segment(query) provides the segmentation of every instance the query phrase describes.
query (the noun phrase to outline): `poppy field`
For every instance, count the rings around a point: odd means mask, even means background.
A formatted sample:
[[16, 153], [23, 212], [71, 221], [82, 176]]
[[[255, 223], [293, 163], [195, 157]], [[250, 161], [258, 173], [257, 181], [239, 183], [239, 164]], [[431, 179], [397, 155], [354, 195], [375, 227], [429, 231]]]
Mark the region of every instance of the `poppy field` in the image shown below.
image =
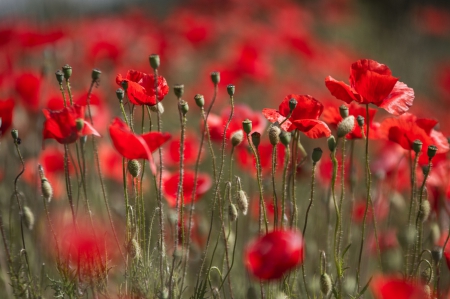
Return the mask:
[[[258, 0], [253, 7], [243, 2], [192, 0], [174, 7], [162, 17], [134, 8], [113, 13], [49, 19], [37, 26], [30, 19], [0, 20], [0, 298], [305, 298], [450, 299], [450, 11], [417, 4], [404, 14], [411, 34], [394, 44], [391, 56], [358, 47], [358, 30], [368, 30], [371, 21], [354, 16], [365, 11], [351, 0], [317, 1], [316, 6], [289, 0]], [[415, 63], [405, 63], [419, 46], [402, 54], [400, 42], [428, 41]]]

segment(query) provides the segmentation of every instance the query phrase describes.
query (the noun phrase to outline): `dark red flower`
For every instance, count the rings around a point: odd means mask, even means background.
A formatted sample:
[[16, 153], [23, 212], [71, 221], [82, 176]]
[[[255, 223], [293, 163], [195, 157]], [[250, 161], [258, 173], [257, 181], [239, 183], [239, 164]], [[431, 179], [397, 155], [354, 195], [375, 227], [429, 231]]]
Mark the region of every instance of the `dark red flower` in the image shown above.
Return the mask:
[[33, 73], [29, 72], [25, 72], [16, 77], [15, 84], [15, 89], [21, 100], [26, 109], [32, 112], [37, 112], [39, 108], [40, 102], [39, 104], [40, 99], [41, 83], [41, 78], [37, 75]]
[[111, 139], [116, 150], [124, 157], [128, 159], [144, 159], [151, 160], [151, 153], [155, 151], [171, 138], [171, 135], [167, 133], [155, 132], [151, 132], [140, 135], [134, 134], [127, 125], [126, 123], [119, 118], [115, 118], [109, 128]]
[[[84, 120], [84, 107], [75, 104], [75, 105], [66, 107], [59, 111], [55, 111], [44, 109], [42, 110], [47, 120], [44, 122], [43, 137], [45, 139], [54, 139], [59, 143], [63, 144], [74, 143], [80, 136], [90, 135], [101, 136], [90, 124], [90, 123]], [[76, 127], [78, 122], [78, 128]]]
[[323, 105], [313, 97], [308, 95], [303, 95], [289, 94], [284, 99], [280, 105], [278, 111], [267, 108], [263, 109], [263, 114], [270, 122], [274, 123], [276, 122], [281, 123], [290, 113], [289, 103], [291, 99], [296, 99], [297, 104], [290, 117], [282, 125], [282, 129], [288, 131], [292, 131], [296, 129], [303, 132], [307, 136], [314, 139], [323, 137], [327, 137], [331, 135], [331, 132], [326, 123], [318, 119], [323, 111]]
[[[175, 207], [177, 200], [177, 195], [179, 179], [180, 178], [179, 173], [174, 173], [172, 174], [165, 172], [163, 176], [163, 181], [162, 190], [165, 197], [170, 207]], [[195, 174], [194, 171], [189, 170], [185, 170], [183, 177], [183, 188], [184, 204], [188, 204], [191, 203], [193, 194], [194, 178]], [[196, 193], [194, 197], [194, 201], [199, 200], [210, 188], [212, 184], [212, 181], [208, 174], [204, 173], [198, 173]], [[179, 204], [181, 205], [181, 201]]]
[[390, 69], [385, 65], [369, 59], [361, 59], [351, 65], [350, 86], [341, 81], [336, 80], [330, 76], [325, 79], [325, 83], [332, 95], [339, 99], [344, 101], [349, 104], [353, 101], [362, 104], [367, 104], [371, 103], [379, 107], [384, 109], [391, 114], [400, 115], [406, 112], [413, 103], [414, 97], [414, 91], [405, 84], [398, 81], [398, 78], [392, 76]]
[[122, 87], [124, 82], [127, 86], [126, 91], [128, 97], [131, 102], [136, 105], [148, 105], [152, 106], [157, 104], [157, 100], [161, 102], [168, 93], [169, 89], [166, 81], [164, 77], [158, 76], [157, 96], [155, 96], [155, 80], [153, 74], [148, 74], [133, 70], [129, 70], [125, 78], [124, 79], [120, 73], [116, 77], [116, 83]]
[[11, 126], [12, 125], [13, 117], [14, 101], [11, 99], [7, 99], [9, 100], [0, 101], [0, 137], [4, 135]]
[[244, 262], [248, 271], [256, 277], [262, 280], [271, 280], [281, 278], [284, 274], [302, 263], [304, 258], [304, 251], [303, 238], [300, 232], [289, 230], [283, 231], [279, 230], [270, 232], [254, 240], [247, 245], [244, 255]]
[[372, 280], [370, 284], [371, 289], [375, 299], [422, 299], [428, 297], [424, 290], [423, 286], [419, 284], [415, 284], [411, 281], [406, 280], [401, 278], [384, 276], [375, 276]]

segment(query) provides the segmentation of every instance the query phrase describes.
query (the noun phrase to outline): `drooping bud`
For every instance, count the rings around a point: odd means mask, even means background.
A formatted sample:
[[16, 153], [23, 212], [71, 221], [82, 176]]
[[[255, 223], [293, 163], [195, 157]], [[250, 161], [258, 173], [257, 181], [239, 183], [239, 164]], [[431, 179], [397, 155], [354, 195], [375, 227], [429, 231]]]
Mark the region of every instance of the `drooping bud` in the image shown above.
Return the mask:
[[436, 155], [438, 148], [434, 145], [430, 145], [428, 148], [427, 153], [428, 157], [430, 160]]
[[200, 108], [204, 107], [205, 102], [204, 97], [204, 96], [200, 94], [196, 94], [194, 97], [195, 102], [198, 107]]
[[430, 239], [432, 244], [437, 244], [441, 236], [441, 231], [439, 226], [436, 222], [432, 222], [430, 226]]
[[327, 141], [328, 147], [331, 152], [334, 152], [336, 148], [337, 145], [335, 137], [332, 135], [329, 137], [328, 137]]
[[358, 124], [358, 126], [362, 128], [363, 127], [365, 122], [365, 118], [363, 116], [359, 115], [358, 115], [356, 119]]
[[423, 200], [419, 208], [419, 219], [423, 222], [425, 222], [428, 218], [430, 214], [431, 208], [430, 204], [428, 200]]
[[269, 138], [270, 142], [273, 146], [277, 145], [280, 141], [280, 136], [279, 136], [281, 132], [280, 128], [276, 126], [272, 126], [269, 131]]
[[443, 251], [441, 247], [435, 247], [431, 252], [433, 260], [435, 263], [436, 264], [442, 259]]
[[189, 110], [189, 106], [187, 102], [183, 100], [182, 99], [179, 103], [180, 109], [183, 115], [186, 115]]
[[339, 110], [340, 114], [343, 119], [347, 118], [349, 115], [349, 110], [347, 106], [345, 105], [341, 105], [339, 108]]
[[298, 103], [296, 99], [292, 98], [289, 101], [289, 107], [291, 113], [296, 107]]
[[59, 84], [62, 84], [64, 78], [64, 74], [61, 70], [57, 70], [55, 73], [56, 78]]
[[212, 82], [216, 85], [220, 82], [220, 72], [214, 71], [215, 72], [211, 72], [211, 74], [210, 74]]
[[291, 139], [291, 135], [290, 133], [285, 131], [281, 131], [280, 135], [279, 135], [281, 143], [286, 147], [289, 146]]
[[183, 96], [184, 92], [184, 85], [182, 84], [176, 84], [173, 89], [175, 94], [177, 98], [181, 98]]
[[231, 136], [231, 142], [233, 147], [235, 147], [239, 145], [243, 140], [243, 131], [241, 130], [237, 130], [239, 131], [235, 131]]
[[100, 79], [101, 71], [98, 69], [93, 69], [91, 75], [92, 81], [98, 81]]
[[11, 135], [14, 141], [17, 141], [19, 138], [18, 131], [17, 129], [13, 129], [12, 131], [11, 129]]
[[128, 249], [128, 253], [130, 254], [131, 258], [139, 260], [141, 257], [141, 249], [139, 244], [135, 238], [134, 238], [129, 242]]
[[235, 86], [233, 84], [229, 84], [228, 86], [227, 84], [227, 92], [230, 96], [234, 96], [235, 92]]
[[340, 122], [337, 127], [337, 134], [338, 138], [340, 138], [344, 137], [348, 134], [354, 129], [355, 125], [355, 119], [353, 115], [347, 117]]
[[139, 161], [134, 159], [128, 162], [128, 170], [133, 177], [135, 178], [140, 175], [141, 169], [141, 165]]
[[247, 119], [242, 122], [243, 128], [244, 131], [247, 135], [251, 133], [252, 129], [252, 121], [248, 119]]
[[259, 145], [261, 140], [261, 134], [258, 132], [253, 132], [251, 135], [252, 142], [255, 147], [258, 148]]
[[69, 65], [67, 64], [63, 66], [62, 69], [64, 76], [65, 79], [67, 80], [71, 77], [72, 73], [72, 67]]
[[417, 139], [413, 142], [412, 147], [413, 150], [417, 155], [420, 151], [421, 153], [423, 143], [421, 143], [423, 142]]
[[44, 199], [45, 199], [49, 204], [51, 200], [53, 195], [53, 190], [51, 185], [47, 178], [43, 178], [42, 180], [41, 178], [41, 192]]
[[159, 68], [160, 64], [160, 58], [158, 54], [151, 54], [149, 57], [149, 62], [152, 69], [154, 69], [154, 70]]
[[323, 151], [322, 150], [320, 147], [316, 147], [318, 148], [314, 148], [313, 151], [312, 156], [312, 160], [314, 164], [320, 161], [320, 160], [322, 156]]
[[164, 107], [162, 103], [160, 102], [159, 101], [156, 105], [150, 106], [151, 111], [156, 112], [160, 114], [163, 114], [164, 112]]
[[34, 214], [28, 206], [24, 206], [23, 209], [23, 217], [25, 226], [30, 230], [32, 230], [34, 226], [35, 220]]
[[229, 218], [229, 220], [233, 222], [237, 219], [238, 215], [238, 212], [236, 207], [232, 202], [229, 206], [228, 212]]
[[332, 289], [332, 283], [330, 278], [328, 274], [327, 273], [323, 273], [320, 278], [320, 287], [321, 291], [324, 296], [328, 296], [330, 293]]
[[77, 131], [80, 131], [78, 132], [82, 131], [83, 127], [84, 129], [84, 120], [80, 118], [76, 119], [75, 122]]
[[248, 199], [246, 194], [243, 190], [239, 190], [237, 193], [237, 200], [236, 198], [237, 205], [239, 209], [243, 215], [247, 215], [248, 209]]
[[116, 90], [116, 95], [120, 103], [121, 102], [122, 102], [124, 98], [124, 90], [120, 88]]

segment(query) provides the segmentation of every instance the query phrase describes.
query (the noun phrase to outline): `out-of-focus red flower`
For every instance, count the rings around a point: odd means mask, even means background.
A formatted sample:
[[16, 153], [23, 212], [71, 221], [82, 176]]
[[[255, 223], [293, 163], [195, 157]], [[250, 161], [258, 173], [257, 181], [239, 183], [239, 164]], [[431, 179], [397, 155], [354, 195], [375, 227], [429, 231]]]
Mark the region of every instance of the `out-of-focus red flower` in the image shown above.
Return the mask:
[[123, 180], [122, 157], [112, 148], [110, 144], [102, 143], [98, 146], [99, 159], [101, 164], [101, 167], [103, 174], [106, 178], [114, 180], [120, 183], [124, 181]]
[[2, 137], [8, 130], [11, 126], [12, 125], [13, 117], [14, 101], [11, 99], [7, 99], [9, 100], [0, 101], [0, 137]]
[[[97, 129], [101, 132], [105, 131], [110, 120], [110, 113], [109, 108], [102, 99], [100, 95], [95, 93], [91, 93], [90, 98], [90, 106], [93, 123]], [[87, 99], [88, 93], [86, 92], [81, 94], [81, 95], [74, 99], [74, 103], [83, 106], [87, 106]], [[86, 118], [88, 118], [87, 109], [86, 107]]]
[[158, 75], [158, 80], [157, 95], [155, 89], [155, 79], [153, 74], [148, 74], [133, 70], [129, 70], [125, 78], [124, 79], [120, 73], [116, 77], [116, 83], [122, 87], [123, 82], [126, 82], [127, 87], [126, 92], [129, 99], [133, 104], [138, 105], [148, 105], [152, 106], [157, 104], [157, 100], [161, 102], [168, 93], [169, 89], [166, 81], [164, 77]]
[[289, 230], [284, 231], [279, 230], [268, 233], [254, 240], [247, 245], [244, 255], [244, 262], [248, 271], [257, 278], [264, 280], [272, 280], [281, 278], [284, 274], [302, 263], [304, 258], [304, 249], [303, 238], [300, 232]]
[[24, 72], [17, 76], [15, 82], [15, 89], [21, 100], [26, 109], [32, 112], [37, 112], [40, 107], [39, 99], [41, 88], [41, 77], [34, 73], [30, 72]]
[[[212, 181], [210, 177], [207, 173], [198, 173], [196, 193], [193, 198], [193, 190], [194, 184], [195, 172], [191, 170], [185, 170], [183, 177], [183, 189], [184, 205], [189, 204], [194, 198], [194, 202], [199, 200], [210, 188], [212, 184]], [[162, 191], [170, 207], [176, 207], [178, 186], [180, 176], [178, 172], [172, 174], [165, 172], [163, 175], [163, 180]], [[181, 202], [178, 204], [181, 205]]]
[[325, 122], [318, 120], [323, 111], [323, 105], [313, 97], [308, 95], [303, 95], [289, 94], [284, 99], [280, 105], [278, 111], [267, 108], [263, 109], [263, 115], [272, 123], [277, 122], [281, 123], [290, 114], [289, 101], [294, 98], [297, 102], [297, 104], [290, 117], [282, 125], [282, 129], [288, 131], [292, 131], [296, 129], [302, 132], [307, 136], [314, 139], [323, 137], [327, 137], [331, 135], [331, 131]]
[[119, 118], [115, 118], [109, 128], [111, 139], [116, 150], [124, 157], [128, 159], [144, 159], [151, 160], [151, 153], [155, 151], [171, 138], [170, 133], [152, 132], [140, 135], [134, 134], [126, 124]]
[[[378, 242], [380, 249], [381, 253], [387, 250], [397, 248], [399, 244], [398, 245], [397, 233], [395, 230], [391, 229], [389, 230], [384, 232], [380, 232], [378, 236]], [[376, 241], [375, 234], [370, 235], [370, 236], [368, 241], [370, 253], [374, 255], [378, 254], [377, 253], [377, 245]]]
[[325, 84], [333, 96], [349, 104], [354, 101], [361, 104], [367, 104], [371, 103], [379, 107], [384, 109], [388, 112], [395, 115], [400, 115], [406, 112], [413, 103], [414, 97], [414, 91], [405, 84], [398, 81], [398, 78], [392, 76], [391, 70], [385, 65], [369, 59], [361, 59], [351, 65], [350, 86], [341, 81], [336, 80], [329, 75], [325, 80]]
[[422, 285], [411, 282], [404, 279], [392, 276], [375, 276], [370, 284], [370, 287], [375, 298], [376, 299], [420, 299], [427, 298], [427, 294], [426, 294]]
[[[200, 144], [200, 142], [194, 132], [190, 132], [188, 131], [185, 136], [184, 149], [184, 165], [189, 166], [187, 165], [192, 165], [196, 163], [198, 153]], [[168, 144], [166, 153], [164, 156], [165, 160], [165, 164], [169, 166], [177, 166], [180, 162], [180, 137], [178, 134], [178, 138], [173, 138]]]
[[[248, 170], [252, 170], [253, 175], [256, 175], [256, 160], [251, 150], [248, 146], [237, 147], [236, 156], [236, 161], [239, 166], [243, 169]], [[265, 139], [261, 143], [258, 147], [261, 168], [263, 176], [270, 174], [272, 170], [272, 150], [273, 146], [269, 141]], [[281, 171], [284, 165], [285, 149], [283, 145], [279, 143], [276, 148], [277, 148], [276, 167], [276, 171]]]
[[64, 37], [64, 34], [62, 30], [56, 30], [44, 32], [33, 31], [30, 27], [28, 30], [20, 32], [18, 35], [18, 39], [22, 47], [27, 47], [31, 48], [33, 47], [40, 46], [53, 43]]
[[90, 123], [84, 120], [84, 107], [75, 104], [75, 105], [66, 107], [58, 111], [54, 111], [46, 109], [42, 109], [47, 121], [44, 122], [43, 137], [45, 139], [54, 139], [59, 143], [63, 144], [74, 143], [80, 136], [90, 135], [101, 136], [90, 124]]

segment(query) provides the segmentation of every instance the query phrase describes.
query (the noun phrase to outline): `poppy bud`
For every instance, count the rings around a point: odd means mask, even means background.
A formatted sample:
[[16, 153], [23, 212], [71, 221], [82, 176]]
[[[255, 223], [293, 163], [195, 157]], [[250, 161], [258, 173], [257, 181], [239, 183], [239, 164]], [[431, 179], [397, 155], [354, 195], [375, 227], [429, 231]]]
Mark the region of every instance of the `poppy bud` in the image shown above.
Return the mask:
[[231, 135], [231, 142], [233, 147], [238, 146], [243, 140], [243, 134], [242, 130], [239, 130], [235, 132]]
[[432, 244], [437, 244], [441, 236], [441, 233], [439, 225], [436, 222], [432, 222], [430, 226], [430, 239]]
[[179, 103], [180, 109], [184, 117], [184, 115], [186, 115], [189, 110], [189, 106], [187, 102], [183, 100], [182, 99]]
[[71, 77], [72, 73], [72, 67], [69, 65], [67, 64], [63, 66], [62, 69], [64, 76], [65, 79], [67, 80]]
[[25, 226], [30, 230], [32, 230], [34, 226], [35, 220], [35, 218], [33, 213], [29, 207], [25, 206], [23, 208], [23, 217]]
[[247, 215], [248, 209], [248, 199], [246, 194], [243, 190], [239, 190], [237, 193], [237, 204], [239, 209], [243, 215]]
[[204, 97], [204, 96], [200, 94], [196, 94], [194, 97], [194, 99], [196, 103], [196, 105], [200, 108], [204, 107], [205, 102]]
[[133, 259], [135, 259], [139, 260], [141, 256], [141, 249], [137, 240], [133, 238], [130, 242], [128, 248], [128, 252]]
[[156, 105], [150, 106], [150, 109], [154, 112], [159, 112], [161, 114], [165, 113], [164, 112], [164, 107], [162, 103], [160, 102], [159, 101]]
[[259, 132], [253, 132], [251, 135], [252, 142], [253, 144], [256, 148], [258, 147], [260, 143], [261, 135]]
[[119, 100], [119, 102], [122, 102], [124, 98], [124, 90], [120, 88], [116, 90], [116, 95]]
[[141, 170], [141, 166], [138, 160], [133, 159], [128, 162], [128, 170], [133, 177], [135, 178], [140, 175]]
[[430, 160], [436, 155], [438, 148], [434, 145], [430, 145], [428, 148], [427, 153], [428, 157]]
[[423, 167], [422, 165], [422, 169], [423, 175], [427, 175], [429, 171], [429, 166], [428, 165], [424, 165]]
[[345, 118], [338, 124], [337, 129], [337, 134], [338, 138], [340, 138], [344, 137], [348, 134], [354, 129], [355, 125], [355, 121], [354, 116], [350, 116]]
[[314, 164], [318, 162], [321, 159], [323, 151], [321, 151], [323, 150], [319, 147], [313, 149], [312, 158], [312, 162], [313, 160]]
[[229, 210], [228, 212], [229, 216], [229, 220], [233, 222], [237, 219], [238, 215], [238, 212], [236, 207], [232, 202], [229, 206]]
[[42, 178], [41, 181], [41, 192], [44, 199], [48, 202], [50, 202], [52, 198], [53, 194], [53, 190], [51, 185], [49, 181], [45, 178]]
[[184, 92], [184, 85], [182, 84], [176, 84], [173, 89], [175, 94], [178, 97], [176, 98], [181, 98], [183, 96]]
[[289, 108], [291, 113], [295, 108], [296, 108], [297, 104], [298, 103], [296, 99], [292, 98], [289, 101]]
[[328, 137], [327, 141], [328, 147], [331, 152], [334, 152], [337, 146], [336, 140], [334, 136], [332, 135], [329, 137]]
[[412, 147], [413, 150], [417, 155], [420, 151], [421, 153], [423, 143], [419, 140], [418, 139], [414, 141]]
[[323, 273], [320, 278], [320, 287], [321, 291], [324, 296], [328, 296], [330, 293], [332, 289], [332, 283], [330, 278], [328, 274], [327, 273]]
[[341, 105], [339, 108], [339, 110], [340, 114], [343, 119], [347, 118], [349, 115], [349, 110], [347, 106], [345, 105]]
[[428, 219], [431, 209], [430, 204], [428, 200], [423, 200], [419, 208], [419, 219], [423, 222], [424, 222]]
[[273, 146], [277, 145], [280, 141], [280, 136], [279, 136], [281, 132], [280, 128], [276, 126], [272, 126], [269, 131], [269, 138], [270, 142]]
[[212, 82], [216, 85], [220, 82], [220, 72], [214, 71], [215, 72], [211, 72], [211, 74], [210, 74]]
[[160, 64], [160, 58], [158, 54], [151, 54], [149, 57], [149, 62], [152, 69], [154, 69], [154, 70], [159, 68]]
[[227, 84], [227, 91], [230, 96], [234, 96], [235, 92], [235, 86], [233, 84], [229, 84], [228, 86]]
[[410, 227], [406, 229], [401, 231], [399, 235], [399, 241], [405, 246], [414, 244], [416, 239], [416, 230], [414, 227]]
[[359, 127], [363, 127], [364, 126], [365, 118], [363, 116], [359, 115], [358, 115], [356, 119], [357, 119], [357, 122]]
[[14, 141], [17, 141], [19, 138], [18, 131], [17, 129], [13, 129], [12, 131], [11, 129], [11, 134]]
[[441, 260], [442, 256], [442, 248], [438, 247], [435, 247], [431, 252], [433, 260], [434, 260], [435, 264], [436, 264]]
[[97, 69], [93, 69], [91, 75], [92, 81], [96, 81], [100, 79], [101, 71]]
[[83, 129], [84, 125], [84, 120], [80, 118], [77, 118], [75, 122], [77, 131], [81, 131]]
[[286, 147], [290, 144], [291, 138], [291, 134], [289, 132], [281, 131], [280, 135], [279, 135], [281, 143]]
[[244, 132], [249, 135], [252, 130], [252, 121], [248, 119], [247, 119], [242, 122]]
[[64, 76], [63, 72], [61, 70], [57, 70], [55, 73], [56, 78], [59, 84], [62, 84]]

